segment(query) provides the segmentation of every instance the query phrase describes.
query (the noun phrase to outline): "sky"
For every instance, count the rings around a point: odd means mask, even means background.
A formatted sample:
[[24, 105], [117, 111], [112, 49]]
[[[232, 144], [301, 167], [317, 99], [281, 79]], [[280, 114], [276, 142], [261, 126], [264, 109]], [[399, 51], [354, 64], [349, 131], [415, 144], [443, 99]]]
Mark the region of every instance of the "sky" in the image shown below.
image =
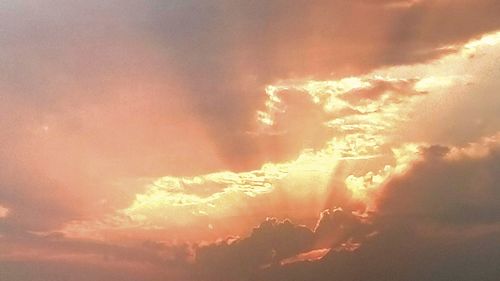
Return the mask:
[[276, 0], [270, 1], [202, 0], [86, 0], [14, 0], [0, 2], [0, 281], [238, 281], [415, 280], [496, 281], [500, 273], [500, 97], [500, 0]]

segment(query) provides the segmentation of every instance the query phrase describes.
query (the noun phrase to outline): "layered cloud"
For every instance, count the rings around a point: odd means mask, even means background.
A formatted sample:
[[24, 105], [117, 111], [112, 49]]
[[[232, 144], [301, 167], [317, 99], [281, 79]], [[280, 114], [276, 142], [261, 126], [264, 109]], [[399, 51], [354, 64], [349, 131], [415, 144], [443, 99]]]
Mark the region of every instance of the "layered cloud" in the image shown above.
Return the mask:
[[[329, 280], [333, 279], [350, 280], [370, 279], [385, 280], [392, 278], [407, 280], [468, 280], [472, 279], [495, 280], [499, 270], [495, 262], [500, 256], [498, 235], [500, 231], [500, 215], [498, 207], [500, 201], [498, 168], [500, 164], [499, 140], [497, 135], [463, 148], [432, 147], [422, 148], [422, 156], [404, 173], [391, 179], [380, 188], [377, 211], [369, 214], [364, 218], [339, 210], [325, 211], [314, 231], [301, 226], [295, 226], [287, 221], [279, 223], [273, 220], [264, 223], [245, 239], [232, 239], [230, 243], [225, 242], [201, 248], [197, 262], [206, 266], [202, 280]], [[329, 248], [329, 253], [317, 260], [311, 257], [309, 261], [280, 262], [293, 255], [306, 257], [313, 249]], [[324, 238], [330, 239], [330, 244], [317, 244]]]
[[92, 239], [75, 239], [67, 237], [62, 233], [56, 232], [45, 233], [41, 232], [11, 231], [6, 233], [4, 231], [0, 237], [0, 266], [2, 277], [11, 280], [76, 280], [80, 281], [87, 280], [109, 280], [109, 278], [117, 278], [121, 280], [166, 280], [184, 278], [186, 274], [186, 269], [190, 267], [189, 263], [192, 259], [192, 250], [190, 245], [182, 243], [167, 243], [144, 240], [138, 240], [131, 243], [121, 243]]
[[[37, 1], [5, 1], [0, 4], [0, 210], [0, 275], [12, 280], [50, 280], [55, 279], [129, 280], [198, 279], [203, 272], [217, 279], [256, 278], [260, 280], [319, 280], [328, 274], [343, 279], [362, 277], [401, 279], [451, 277], [486, 280], [498, 273], [485, 258], [497, 258], [495, 234], [498, 224], [497, 136], [469, 146], [467, 144], [500, 131], [498, 98], [500, 5], [496, 0], [420, 1], [385, 0], [377, 1], [149, 1], [49, 1], [42, 4]], [[468, 257], [460, 259], [438, 258], [440, 251]], [[415, 264], [404, 263], [405, 251], [415, 253]], [[412, 270], [418, 267], [433, 269], [428, 275]]]

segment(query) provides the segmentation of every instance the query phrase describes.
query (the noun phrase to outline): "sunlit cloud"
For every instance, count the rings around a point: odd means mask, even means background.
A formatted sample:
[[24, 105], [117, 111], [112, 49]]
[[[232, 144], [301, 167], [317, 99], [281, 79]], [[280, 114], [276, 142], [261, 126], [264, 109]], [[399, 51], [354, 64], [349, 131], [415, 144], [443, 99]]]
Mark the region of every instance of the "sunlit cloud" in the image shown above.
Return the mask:
[[[49, 6], [30, 0], [23, 2], [10, 1], [0, 3], [0, 120], [0, 261], [8, 280], [143, 280], [277, 280], [321, 280], [326, 276], [349, 280], [388, 272], [413, 277], [398, 254], [415, 253], [415, 263], [427, 268], [439, 252], [453, 253], [463, 265], [473, 263], [471, 280], [484, 280], [475, 274], [490, 265], [465, 259], [483, 244], [488, 258], [495, 261], [498, 255], [489, 251], [500, 242], [488, 236], [498, 234], [498, 192], [496, 188], [499, 134], [500, 20], [497, 0], [419, 0], [287, 1], [108, 1], [73, 1], [49, 0]], [[442, 268], [455, 268], [457, 258], [443, 257], [430, 272], [442, 273]], [[414, 280], [433, 280], [427, 275]]]
[[[364, 76], [323, 81], [313, 80], [287, 80], [265, 87], [264, 111], [257, 111], [256, 122], [261, 124], [253, 134], [266, 134], [288, 130], [285, 124], [280, 124], [281, 116], [286, 116], [291, 105], [286, 102], [289, 95], [304, 95], [325, 118], [316, 125], [330, 135], [330, 139], [319, 149], [304, 149], [295, 160], [281, 163], [266, 163], [259, 169], [247, 172], [223, 171], [191, 177], [179, 177], [167, 176], [152, 180], [144, 193], [137, 194], [129, 207], [121, 210], [98, 223], [75, 221], [64, 230], [69, 235], [77, 236], [102, 230], [151, 229], [166, 230], [175, 225], [177, 230], [200, 224], [208, 231], [217, 230], [217, 221], [236, 216], [245, 216], [240, 207], [245, 203], [247, 215], [267, 207], [269, 212], [276, 213], [272, 206], [253, 202], [257, 198], [267, 198], [285, 190], [289, 201], [300, 200], [308, 196], [314, 196], [316, 201], [328, 197], [330, 183], [340, 181], [347, 189], [352, 199], [363, 202], [368, 209], [372, 205], [371, 194], [393, 175], [403, 173], [420, 155], [419, 147], [426, 143], [399, 142], [397, 138], [404, 123], [410, 121], [409, 116], [423, 99], [460, 84], [469, 83], [476, 77], [460, 72], [443, 72], [443, 63], [468, 64], [469, 56], [462, 56], [463, 52], [474, 46], [476, 52], [495, 45], [497, 34], [492, 34], [466, 44], [455, 54], [449, 55], [430, 65], [405, 66], [379, 70]], [[294, 189], [286, 188], [292, 179], [302, 185]], [[372, 166], [364, 171], [359, 169], [368, 160], [373, 162]], [[348, 170], [338, 168], [347, 165]]]

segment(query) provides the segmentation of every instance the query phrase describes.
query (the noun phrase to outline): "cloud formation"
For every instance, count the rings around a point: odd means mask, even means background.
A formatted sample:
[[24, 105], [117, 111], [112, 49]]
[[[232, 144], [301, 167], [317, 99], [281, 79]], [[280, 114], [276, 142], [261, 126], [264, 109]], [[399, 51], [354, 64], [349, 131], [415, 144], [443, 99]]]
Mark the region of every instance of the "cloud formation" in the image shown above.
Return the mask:
[[[497, 136], [467, 147], [468, 142], [500, 132], [498, 86], [500, 51], [500, 6], [497, 0], [461, 0], [245, 1], [241, 0], [99, 1], [0, 1], [0, 192], [0, 275], [11, 280], [183, 280], [209, 276], [220, 279], [295, 280], [321, 280], [325, 275], [346, 279], [469, 279], [487, 280], [499, 275], [490, 260], [497, 260], [499, 200]], [[429, 147], [420, 155], [417, 148]]]
[[[259, 138], [272, 138], [268, 148], [301, 147], [302, 152], [291, 161], [279, 163], [268, 163], [256, 170], [245, 172], [225, 171], [189, 177], [168, 176], [155, 179], [144, 179], [145, 191], [137, 194], [129, 206], [99, 220], [76, 220], [63, 231], [72, 235], [101, 235], [105, 232], [129, 236], [132, 232], [141, 236], [151, 234], [150, 239], [214, 239], [233, 234], [246, 234], [249, 226], [257, 224], [268, 216], [293, 219], [313, 228], [317, 214], [324, 209], [339, 206], [348, 210], [364, 210], [370, 205], [371, 195], [387, 178], [406, 169], [410, 161], [417, 156], [417, 144], [408, 141], [426, 142], [435, 138], [416, 138], [409, 133], [431, 131], [435, 122], [422, 123], [422, 116], [438, 109], [440, 118], [452, 118], [444, 113], [455, 105], [450, 101], [444, 109], [440, 104], [453, 98], [469, 100], [476, 96], [486, 108], [494, 107], [499, 100], [471, 82], [481, 80], [482, 69], [495, 57], [499, 35], [494, 33], [468, 43], [454, 54], [443, 58], [430, 65], [402, 66], [379, 70], [364, 76], [322, 81], [314, 80], [290, 80], [266, 87], [266, 102], [258, 113], [259, 125], [254, 131], [245, 132], [264, 148], [266, 142]], [[463, 135], [456, 132], [447, 135], [446, 142], [453, 144], [468, 135], [474, 136], [479, 133], [469, 132]], [[500, 127], [489, 120], [490, 131], [496, 132]], [[466, 74], [463, 69], [476, 69]], [[477, 54], [472, 60], [469, 54]], [[468, 91], [478, 93], [471, 96]], [[135, 231], [142, 228], [149, 231]], [[451, 70], [446, 65], [454, 66]], [[307, 143], [314, 148], [307, 148]]]
[[273, 218], [268, 219], [253, 230], [248, 238], [229, 238], [218, 243], [200, 246], [196, 251], [196, 256], [194, 266], [200, 280], [246, 280], [265, 268], [277, 266], [287, 259], [295, 257], [300, 254], [326, 248], [336, 248], [346, 241], [362, 237], [362, 230], [365, 223], [360, 217], [340, 209], [336, 209], [332, 211], [327, 210], [323, 212], [315, 230], [311, 230], [305, 226], [295, 225], [290, 220], [279, 221]]
[[364, 240], [357, 249], [350, 251], [331, 251], [319, 261], [301, 262], [266, 269], [248, 280], [330, 280], [334, 278], [342, 280], [386, 280], [390, 279], [403, 280], [496, 280], [499, 271], [495, 261], [500, 257], [499, 223], [500, 219], [498, 208], [500, 202], [498, 169], [500, 164], [499, 144], [498, 135], [462, 149], [442, 147], [430, 147], [423, 150], [422, 158], [414, 163], [403, 175], [395, 176], [382, 187], [378, 209], [373, 215], [372, 229], [377, 233]]

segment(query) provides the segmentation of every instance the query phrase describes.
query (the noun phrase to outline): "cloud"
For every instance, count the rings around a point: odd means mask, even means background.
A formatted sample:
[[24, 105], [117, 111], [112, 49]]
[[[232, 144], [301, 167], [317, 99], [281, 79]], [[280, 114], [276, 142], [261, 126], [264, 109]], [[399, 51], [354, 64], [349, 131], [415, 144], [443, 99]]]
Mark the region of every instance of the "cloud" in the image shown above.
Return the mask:
[[[350, 75], [364, 73], [383, 66], [425, 62], [455, 51], [446, 47], [464, 42], [482, 33], [498, 28], [499, 21], [492, 11], [499, 9], [494, 1], [471, 2], [467, 1], [422, 1], [403, 9], [388, 9], [382, 5], [370, 5], [357, 1], [319, 1], [311, 3], [279, 1], [271, 3], [248, 3], [236, 2], [223, 6], [215, 5], [180, 7], [177, 11], [179, 17], [169, 18], [170, 11], [160, 11], [168, 23], [186, 32], [187, 36], [166, 33], [166, 39], [180, 44], [176, 48], [179, 68], [191, 78], [192, 83], [190, 92], [196, 105], [197, 113], [211, 121], [210, 129], [220, 145], [221, 152], [231, 163], [255, 165], [251, 158], [261, 153], [257, 147], [240, 135], [234, 133], [248, 126], [254, 116], [253, 112], [262, 100], [259, 94], [266, 85], [282, 79], [307, 77], [321, 79], [333, 76], [337, 78]], [[190, 21], [181, 15], [191, 14], [191, 7], [209, 12], [205, 14], [196, 14], [196, 20]], [[226, 25], [221, 23], [238, 17], [234, 24]], [[238, 91], [242, 94], [237, 97], [242, 103], [236, 102], [234, 93]], [[234, 151], [239, 151], [238, 156], [232, 156]]]
[[[0, 117], [7, 122], [0, 125], [1, 165], [10, 168], [1, 174], [0, 203], [11, 210], [11, 221], [22, 218], [24, 227], [32, 228], [41, 223], [36, 214], [46, 214], [47, 229], [75, 219], [91, 219], [127, 206], [145, 187], [137, 177], [158, 177], [166, 174], [184, 176], [207, 174], [215, 171], [257, 169], [264, 163], [296, 160], [304, 149], [342, 151], [342, 157], [375, 157], [388, 140], [372, 130], [391, 129], [395, 125], [387, 120], [404, 116], [393, 110], [400, 98], [417, 95], [414, 77], [392, 81], [370, 77], [338, 79], [345, 76], [369, 72], [380, 67], [419, 62], [442, 57], [443, 53], [457, 52], [465, 41], [497, 28], [496, 5], [490, 1], [427, 2], [421, 1], [407, 7], [392, 9], [364, 1], [320, 1], [323, 9], [309, 3], [190, 2], [186, 1], [168, 3], [126, 1], [101, 4], [94, 2], [63, 2], [54, 0], [57, 10], [34, 3], [3, 3], [1, 23], [5, 38], [1, 54], [1, 93]], [[268, 131], [260, 129], [256, 114], [270, 101], [265, 88], [290, 81], [314, 81], [301, 85], [315, 88], [289, 88], [278, 93], [286, 108], [284, 114], [276, 114], [276, 127]], [[357, 82], [370, 87], [351, 89], [343, 99], [331, 94], [329, 103], [315, 103], [318, 91], [332, 91], [332, 87], [356, 86]], [[334, 145], [326, 144], [333, 134], [343, 139]], [[467, 24], [467, 28], [450, 30], [451, 25], [461, 26]], [[320, 79], [334, 79], [338, 83], [322, 83]], [[206, 194], [219, 189], [206, 188]], [[414, 22], [406, 23], [409, 14]], [[35, 206], [32, 211], [22, 206]]]
[[[192, 239], [196, 231], [208, 235], [212, 239], [231, 234], [226, 227], [233, 217], [243, 216], [247, 227], [255, 224], [268, 216], [296, 219], [311, 226], [317, 214], [327, 207], [338, 206], [350, 209], [357, 205], [358, 210], [365, 208], [370, 190], [375, 189], [393, 173], [403, 171], [412, 155], [414, 144], [401, 144], [401, 136], [410, 131], [426, 132], [437, 126], [421, 125], [413, 126], [415, 114], [424, 114], [431, 108], [437, 108], [448, 93], [458, 87], [462, 88], [480, 78], [480, 74], [466, 75], [461, 69], [482, 68], [484, 63], [494, 57], [497, 34], [490, 34], [460, 47], [456, 54], [444, 57], [432, 64], [382, 69], [363, 76], [342, 78], [338, 80], [310, 80], [306, 79], [286, 80], [266, 87], [266, 99], [257, 115], [260, 121], [254, 129], [245, 133], [257, 145], [271, 154], [289, 155], [290, 161], [278, 164], [268, 163], [255, 170], [247, 172], [219, 172], [199, 175], [194, 177], [179, 177], [169, 176], [150, 180], [143, 192], [136, 194], [134, 202], [128, 207], [118, 211], [117, 217], [96, 221], [76, 221], [67, 229], [74, 233], [86, 233], [93, 230], [100, 231], [107, 226], [121, 233], [137, 227], [162, 229], [176, 239]], [[465, 54], [473, 44], [475, 53], [485, 53], [488, 57], [471, 59]], [[245, 227], [237, 227], [234, 233], [245, 233]], [[482, 100], [493, 108], [494, 102]], [[115, 228], [122, 223], [129, 227]], [[454, 66], [451, 70], [444, 66], [449, 64]], [[304, 206], [295, 210], [292, 205]], [[209, 224], [210, 233], [205, 233]], [[297, 157], [296, 151], [301, 151]]]
[[324, 248], [336, 248], [341, 246], [344, 242], [357, 240], [368, 234], [366, 231], [368, 227], [361, 217], [338, 208], [331, 211], [327, 210], [323, 212], [314, 231], [304, 226], [294, 224], [288, 220], [279, 221], [273, 218], [268, 219], [253, 230], [249, 237], [243, 238], [230, 238], [214, 244], [202, 245], [196, 250], [194, 267], [201, 280], [242, 280], [255, 274], [260, 270], [293, 260], [305, 258]]
[[[432, 146], [423, 151], [423, 159], [412, 166], [404, 175], [394, 178], [385, 186], [379, 202], [379, 216], [385, 216], [389, 219], [393, 216], [402, 216], [413, 221], [434, 222], [440, 225], [447, 224], [465, 225], [498, 223], [500, 219], [500, 191], [499, 186], [500, 178], [497, 172], [500, 167], [500, 155], [498, 147], [498, 137], [494, 136], [491, 144], [475, 144], [462, 151], [450, 151], [448, 147], [438, 146]], [[480, 157], [468, 155], [467, 151], [473, 151], [479, 146], [488, 153]]]
[[[193, 174], [192, 170], [207, 172], [227, 168], [240, 170], [253, 169], [268, 161], [280, 161], [291, 156], [289, 151], [268, 156], [268, 149], [245, 134], [255, 123], [255, 111], [264, 103], [264, 87], [282, 80], [308, 77], [312, 79], [337, 79], [346, 76], [364, 74], [381, 67], [425, 62], [455, 51], [451, 46], [459, 46], [469, 40], [499, 27], [497, 2], [489, 0], [472, 1], [418, 1], [402, 8], [388, 9], [386, 5], [376, 5], [371, 1], [276, 1], [272, 2], [218, 1], [207, 3], [203, 1], [174, 1], [170, 3], [138, 1], [112, 1], [104, 4], [93, 1], [84, 3], [53, 0], [51, 5], [42, 6], [36, 3], [3, 3], [2, 27], [5, 37], [2, 47], [2, 83], [9, 102], [22, 101], [18, 107], [36, 109], [26, 113], [35, 120], [52, 119], [64, 132], [89, 137], [96, 154], [104, 153], [118, 170], [135, 171], [162, 171], [169, 174]], [[191, 129], [176, 130], [164, 124], [183, 124]], [[138, 126], [131, 125], [128, 115], [134, 115]], [[186, 156], [191, 148], [198, 152], [191, 158]], [[394, 4], [399, 1], [380, 1], [376, 3]], [[103, 128], [93, 126], [96, 118]], [[133, 157], [139, 161], [122, 161]], [[190, 143], [177, 143], [178, 138]], [[205, 132], [192, 135], [195, 130]]]
[[[293, 224], [289, 221], [268, 220], [255, 229], [248, 238], [232, 238], [197, 248], [195, 265], [200, 271], [199, 280], [330, 280], [334, 278], [342, 280], [484, 280], [495, 280], [499, 272], [495, 262], [499, 257], [500, 212], [498, 208], [500, 200], [498, 169], [500, 164], [499, 143], [497, 135], [463, 147], [430, 146], [422, 149], [421, 156], [403, 173], [392, 177], [377, 190], [377, 209], [362, 216], [340, 209], [327, 210], [323, 212], [314, 230]], [[325, 255], [325, 249], [331, 249]]]
[[[157, 272], [158, 267], [175, 273], [175, 278], [195, 280], [328, 280], [335, 278], [346, 280], [385, 280], [389, 279], [404, 280], [494, 280], [499, 272], [495, 262], [499, 257], [500, 211], [498, 207], [500, 200], [498, 169], [500, 163], [499, 138], [495, 135], [464, 147], [428, 146], [422, 149], [419, 157], [403, 173], [394, 175], [376, 190], [376, 209], [362, 215], [351, 211], [338, 208], [323, 211], [314, 230], [287, 220], [268, 219], [255, 228], [247, 238], [232, 237], [213, 243], [199, 243], [188, 245], [170, 246], [156, 241], [148, 241], [139, 246], [113, 245], [95, 241], [73, 240], [54, 234], [19, 235], [0, 238], [8, 256], [20, 249], [14, 243], [42, 252], [47, 251], [52, 254], [43, 257], [58, 256], [64, 254], [109, 257], [116, 261], [153, 264], [153, 271], [147, 280], [155, 280], [156, 276], [167, 276]], [[12, 276], [19, 276], [23, 262], [4, 258], [4, 264]], [[57, 276], [65, 276], [65, 271], [53, 271], [49, 261], [43, 261], [40, 272], [50, 271]], [[89, 266], [84, 263], [76, 263], [75, 273], [80, 266]], [[110, 274], [91, 269], [92, 274]]]
[[11, 280], [53, 280], [54, 278], [64, 280], [109, 280], [105, 278], [120, 278], [120, 280], [160, 280], [166, 278], [179, 278], [179, 272], [183, 272], [191, 258], [190, 246], [186, 244], [165, 244], [160, 242], [150, 241], [130, 243], [111, 243], [98, 240], [86, 239], [74, 239], [66, 237], [61, 233], [13, 232], [0, 236], [0, 268], [2, 268], [2, 277]]
[[5, 218], [9, 213], [9, 209], [5, 207], [0, 205], [0, 218]]
[[335, 278], [343, 280], [430, 280], [434, 281], [449, 280], [496, 280], [499, 272], [496, 262], [500, 256], [498, 249], [499, 242], [498, 233], [478, 235], [467, 239], [439, 239], [432, 237], [415, 236], [410, 230], [402, 233], [387, 233], [382, 236], [364, 244], [355, 251], [332, 252], [319, 261], [311, 262], [301, 262], [262, 272], [256, 276], [253, 280], [331, 280]]
[[314, 233], [306, 227], [293, 225], [289, 220], [279, 222], [275, 219], [269, 219], [253, 230], [251, 234], [248, 238], [223, 241], [218, 244], [214, 244], [200, 247], [196, 252], [196, 258], [195, 265], [199, 271], [200, 277], [209, 279], [211, 278], [229, 280], [244, 275], [250, 275], [256, 270], [267, 265], [278, 262], [282, 259], [293, 256], [302, 252], [312, 246]]
[[332, 210], [328, 209], [322, 212], [314, 230], [315, 236], [315, 248], [336, 248], [349, 241], [351, 243], [357, 242], [363, 240], [370, 231], [371, 227], [367, 219], [353, 213], [344, 211], [339, 208]]
[[59, 260], [55, 261], [49, 260], [42, 261], [24, 260], [18, 260], [16, 261], [0, 261], [0, 266], [2, 269], [2, 278], [12, 281], [21, 281], [25, 280], [36, 281], [63, 280], [86, 281], [90, 280], [101, 281], [113, 280], [134, 281], [158, 281], [165, 280], [165, 276], [158, 277], [156, 272], [152, 272], [147, 269], [135, 268], [129, 268], [113, 265], [99, 266], [69, 262], [64, 260]]
[[61, 226], [65, 221], [82, 217], [80, 211], [66, 201], [71, 198], [75, 203], [79, 200], [65, 193], [59, 183], [41, 177], [36, 179], [30, 176], [21, 175], [16, 173], [12, 173], [11, 168], [0, 172], [0, 203], [8, 210], [0, 221], [0, 233], [12, 230], [32, 230], [41, 231], [53, 229]]
[[[400, 177], [389, 177], [404, 170], [410, 157], [390, 152], [404, 142], [443, 140], [445, 146], [498, 131], [496, 90], [497, 56], [493, 50], [484, 55], [484, 46], [498, 43], [498, 34], [465, 44], [500, 27], [498, 0], [464, 1], [209, 1], [69, 1], [51, 0], [47, 3], [6, 1], [0, 3], [0, 120], [0, 236], [9, 238], [63, 228], [83, 237], [87, 235], [117, 241], [147, 236], [209, 240], [232, 232], [240, 234], [267, 216], [288, 217], [311, 226], [312, 217], [323, 209], [341, 205], [344, 211], [324, 212], [309, 248], [304, 241], [287, 253], [278, 241], [244, 257], [255, 260], [251, 267], [270, 264], [270, 273], [285, 259], [288, 268], [322, 264], [338, 255], [347, 257], [366, 252], [370, 260], [394, 236], [396, 261], [398, 242], [408, 240], [384, 225], [446, 226], [445, 234], [463, 226], [468, 234], [488, 231], [497, 219], [496, 165], [496, 152], [462, 154], [436, 146], [428, 149], [421, 161]], [[289, 263], [322, 253], [326, 246], [352, 240], [354, 249], [366, 230], [359, 230], [350, 212], [366, 210], [369, 197], [381, 183], [384, 187], [378, 206], [380, 234], [351, 253], [333, 251], [318, 263]], [[37, 248], [59, 245], [71, 251], [99, 256], [97, 248], [120, 253], [123, 249], [100, 244], [77, 247], [42, 239]], [[407, 114], [415, 104], [408, 101], [433, 91], [446, 89], [447, 99], [441, 94], [416, 107], [410, 119]], [[303, 228], [276, 221], [269, 232], [285, 236]], [[419, 233], [414, 240], [425, 249], [447, 244], [433, 236], [429, 243]], [[242, 250], [243, 238], [226, 245], [230, 255]], [[454, 84], [478, 95], [449, 95]], [[25, 262], [8, 263], [7, 268], [24, 271], [27, 266]], [[144, 182], [169, 174], [154, 188]], [[54, 263], [45, 261], [37, 263], [53, 274]], [[149, 259], [150, 255], [133, 250], [130, 254]], [[466, 246], [479, 241], [459, 237]], [[440, 200], [430, 194], [436, 183]], [[462, 60], [443, 59], [451, 53]], [[15, 245], [30, 245], [29, 238]], [[425, 184], [421, 193], [415, 191], [420, 184]], [[455, 249], [435, 247], [444, 251]]]

